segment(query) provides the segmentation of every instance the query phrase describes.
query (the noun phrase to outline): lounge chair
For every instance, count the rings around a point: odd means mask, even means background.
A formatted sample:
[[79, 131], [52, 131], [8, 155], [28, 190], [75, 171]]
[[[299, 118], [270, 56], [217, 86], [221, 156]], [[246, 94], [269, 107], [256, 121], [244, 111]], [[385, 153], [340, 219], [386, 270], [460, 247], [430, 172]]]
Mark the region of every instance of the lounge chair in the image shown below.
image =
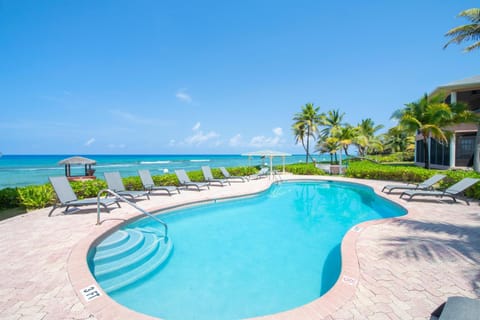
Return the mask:
[[433, 185], [445, 178], [445, 175], [441, 174], [437, 174], [422, 182], [418, 184], [399, 184], [385, 185], [382, 190], [382, 192], [386, 192], [390, 193], [394, 190], [398, 189], [405, 190], [416, 190], [420, 189], [423, 190], [427, 190], [432, 189]]
[[155, 185], [149, 170], [144, 169], [146, 170], [138, 170], [139, 175], [143, 185], [144, 189], [150, 193], [152, 193], [152, 191], [156, 191], [158, 190], [165, 191], [171, 196], [173, 191], [174, 192], [180, 193], [178, 187], [174, 186], [157, 186]]
[[[404, 196], [408, 196], [408, 201], [412, 199], [415, 196], [430, 196], [441, 197], [441, 198], [445, 197], [449, 197], [455, 202], [458, 197], [460, 197], [463, 191], [477, 183], [480, 179], [470, 178], [465, 178], [453, 185], [443, 191], [439, 190], [408, 190], [403, 192], [400, 196], [401, 199]], [[468, 199], [463, 199], [468, 205], [469, 205]]]
[[221, 186], [223, 186], [227, 184], [230, 185], [230, 182], [226, 179], [218, 179], [214, 178], [210, 167], [208, 166], [202, 166], [202, 168], [201, 168], [205, 179], [210, 185], [214, 183], [218, 183]]
[[242, 181], [243, 182], [248, 181], [248, 177], [246, 176], [234, 176], [230, 175], [230, 174], [224, 167], [220, 167], [220, 169], [222, 173], [228, 181], [229, 180], [233, 180], [237, 179]]
[[175, 173], [179, 181], [179, 184], [187, 189], [191, 186], [196, 187], [199, 192], [203, 187], [207, 187], [209, 190], [209, 184], [204, 182], [192, 182], [185, 171], [186, 170], [180, 169], [182, 170], [175, 170]]
[[115, 192], [121, 196], [130, 198], [133, 202], [135, 199], [140, 197], [145, 196], [150, 199], [148, 191], [132, 191], [126, 190], [119, 172], [104, 172], [104, 176], [107, 182], [108, 188]]
[[[61, 204], [55, 203], [52, 209], [48, 214], [49, 218], [53, 212], [57, 208], [66, 207], [64, 213], [68, 211], [69, 207], [77, 207], [97, 204], [97, 198], [88, 198], [79, 200], [75, 194], [69, 182], [65, 176], [57, 176], [55, 177], [49, 177], [49, 180], [53, 187], [57, 196], [57, 198], [60, 203]], [[100, 205], [102, 205], [109, 213], [108, 206], [116, 203], [119, 208], [121, 206], [116, 198], [100, 198], [98, 200]]]
[[269, 173], [269, 168], [265, 167], [263, 168], [261, 168], [259, 172], [255, 174], [249, 176], [250, 181], [251, 180], [254, 180], [262, 178], [267, 177]]
[[445, 303], [444, 303], [433, 312], [430, 319], [441, 320], [475, 320], [479, 319], [480, 311], [480, 300], [463, 297], [455, 296], [453, 297], [449, 297]]

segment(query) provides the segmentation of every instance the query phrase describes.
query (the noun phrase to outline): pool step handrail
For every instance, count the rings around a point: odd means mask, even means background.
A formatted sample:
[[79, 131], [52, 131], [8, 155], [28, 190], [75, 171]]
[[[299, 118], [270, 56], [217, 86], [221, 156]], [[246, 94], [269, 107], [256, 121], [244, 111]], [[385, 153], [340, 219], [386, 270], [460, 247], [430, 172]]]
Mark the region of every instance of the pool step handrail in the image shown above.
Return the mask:
[[98, 192], [97, 197], [97, 223], [95, 224], [99, 225], [101, 221], [101, 216], [100, 218], [101, 213], [100, 208], [100, 197], [104, 194], [106, 193], [114, 196], [118, 199], [126, 203], [139, 211], [143, 214], [155, 220], [161, 224], [165, 229], [165, 242], [167, 242], [168, 238], [168, 226], [166, 223], [149, 212], [141, 208], [134, 203], [128, 200], [124, 197], [112, 190], [107, 188], [108, 189], [103, 189]]

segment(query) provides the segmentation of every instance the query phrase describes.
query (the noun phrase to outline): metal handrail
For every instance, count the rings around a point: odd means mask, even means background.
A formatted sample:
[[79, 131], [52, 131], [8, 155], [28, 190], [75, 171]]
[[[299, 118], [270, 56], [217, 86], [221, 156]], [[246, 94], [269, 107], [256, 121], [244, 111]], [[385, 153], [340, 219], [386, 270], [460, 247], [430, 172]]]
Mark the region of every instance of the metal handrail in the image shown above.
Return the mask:
[[118, 194], [112, 190], [110, 189], [103, 189], [98, 192], [97, 197], [97, 225], [101, 224], [100, 223], [100, 198], [103, 193], [107, 193], [112, 195], [126, 203], [139, 211], [149, 217], [155, 220], [164, 226], [165, 230], [165, 240], [169, 239], [168, 238], [168, 226], [165, 222], [153, 215], [147, 211], [141, 208], [132, 202], [128, 200], [124, 197]]

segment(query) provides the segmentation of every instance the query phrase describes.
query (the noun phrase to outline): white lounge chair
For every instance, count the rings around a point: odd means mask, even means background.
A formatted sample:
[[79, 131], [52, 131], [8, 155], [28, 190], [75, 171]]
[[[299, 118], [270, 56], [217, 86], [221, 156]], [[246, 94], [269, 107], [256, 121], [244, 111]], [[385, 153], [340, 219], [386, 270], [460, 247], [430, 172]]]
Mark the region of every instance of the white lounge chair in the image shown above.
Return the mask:
[[104, 172], [104, 176], [107, 182], [108, 188], [115, 192], [121, 196], [130, 198], [132, 201], [140, 197], [144, 196], [150, 199], [148, 191], [131, 191], [126, 189], [123, 183], [119, 172]]
[[267, 167], [263, 167], [265, 168], [261, 168], [259, 172], [255, 174], [249, 176], [250, 181], [251, 180], [254, 180], [262, 178], [267, 177], [269, 173], [269, 168]]
[[213, 183], [217, 183], [221, 186], [223, 186], [227, 184], [230, 185], [230, 182], [226, 179], [218, 179], [214, 178], [210, 167], [208, 166], [202, 166], [202, 171], [206, 182], [207, 181], [210, 185]]
[[[444, 198], [442, 197], [447, 197], [451, 198], [455, 203], [458, 197], [459, 198], [464, 191], [465, 190], [470, 187], [477, 183], [480, 179], [470, 178], [465, 178], [443, 191], [439, 190], [408, 190], [403, 192], [400, 196], [401, 199], [404, 196], [408, 196], [408, 201], [412, 199], [415, 196], [430, 196], [439, 197]], [[468, 205], [469, 205], [468, 199], [463, 199]]]
[[138, 170], [139, 175], [143, 185], [144, 189], [150, 193], [152, 193], [152, 191], [156, 191], [158, 190], [165, 191], [171, 196], [173, 192], [181, 193], [180, 192], [177, 186], [157, 186], [155, 185], [149, 170], [143, 169], [145, 170]]
[[249, 180], [247, 176], [234, 176], [230, 175], [230, 174], [227, 169], [223, 168], [225, 167], [220, 167], [220, 169], [222, 173], [225, 177], [225, 178], [229, 180], [233, 180], [237, 179], [241, 181], [242, 182], [248, 181]]
[[[57, 196], [57, 198], [60, 204], [55, 203], [48, 215], [50, 217], [54, 210], [61, 207], [66, 207], [64, 213], [68, 211], [69, 207], [76, 207], [92, 205], [97, 205], [97, 198], [88, 198], [79, 200], [75, 194], [69, 182], [65, 176], [59, 176], [55, 177], [49, 177], [49, 180], [52, 185]], [[119, 207], [121, 206], [116, 198], [98, 198], [98, 203], [104, 207], [109, 212], [108, 206], [115, 204]]]
[[433, 185], [437, 183], [446, 177], [445, 175], [441, 174], [437, 174], [422, 182], [418, 184], [399, 184], [385, 185], [382, 190], [382, 192], [386, 192], [390, 193], [394, 190], [398, 189], [407, 190], [418, 190], [416, 189], [425, 190], [432, 189]]
[[175, 173], [179, 181], [179, 184], [187, 189], [191, 186], [195, 187], [198, 191], [202, 190], [200, 189], [206, 187], [209, 189], [209, 184], [204, 182], [192, 182], [185, 171], [186, 170], [181, 169], [179, 170], [175, 170]]

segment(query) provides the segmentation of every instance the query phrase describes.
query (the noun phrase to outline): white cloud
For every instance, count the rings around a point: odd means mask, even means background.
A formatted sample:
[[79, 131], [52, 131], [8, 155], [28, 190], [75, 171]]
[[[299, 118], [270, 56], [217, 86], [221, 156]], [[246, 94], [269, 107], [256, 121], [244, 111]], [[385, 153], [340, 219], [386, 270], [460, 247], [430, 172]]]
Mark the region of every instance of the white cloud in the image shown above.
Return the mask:
[[175, 146], [176, 142], [176, 140], [175, 139], [171, 139], [169, 142], [169, 146]]
[[249, 145], [253, 147], [274, 147], [280, 145], [281, 141], [281, 137], [283, 134], [283, 129], [279, 127], [272, 129], [273, 134], [275, 135], [272, 137], [267, 137], [262, 135], [260, 136], [256, 136], [251, 139]]
[[280, 141], [280, 140], [279, 136], [272, 137], [258, 136], [254, 136], [250, 141], [249, 145], [253, 147], [273, 147], [278, 145]]
[[195, 131], [199, 129], [201, 125], [200, 122], [197, 122], [192, 128], [193, 131]]
[[276, 128], [275, 128], [272, 130], [275, 135], [278, 136], [282, 136], [283, 134], [283, 129], [279, 127], [278, 127]]
[[201, 131], [196, 131], [195, 134], [185, 139], [185, 143], [189, 145], [198, 145], [203, 143], [209, 140], [219, 137], [219, 136], [220, 135], [213, 131], [211, 131], [205, 134]]
[[231, 138], [230, 137], [229, 144], [231, 146], [240, 146], [242, 143], [242, 136], [239, 134], [236, 135]]
[[85, 142], [85, 146], [87, 146], [87, 147], [94, 143], [96, 140], [95, 138], [93, 138], [89, 139], [89, 140]]
[[190, 103], [192, 102], [192, 100], [191, 96], [187, 93], [186, 92], [185, 93], [186, 89], [179, 89], [175, 95], [177, 99], [183, 102]]

